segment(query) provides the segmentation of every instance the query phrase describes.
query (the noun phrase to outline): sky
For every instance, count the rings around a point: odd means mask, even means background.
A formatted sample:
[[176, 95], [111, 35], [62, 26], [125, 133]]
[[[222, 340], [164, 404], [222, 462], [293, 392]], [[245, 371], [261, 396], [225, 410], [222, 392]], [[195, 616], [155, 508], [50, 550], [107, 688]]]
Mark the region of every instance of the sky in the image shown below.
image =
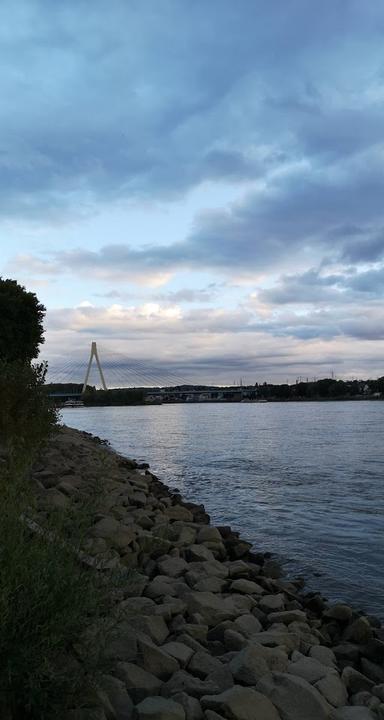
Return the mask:
[[381, 0], [323, 0], [134, 0], [65, 0], [4, 0], [0, 5], [0, 276], [15, 278], [46, 305], [46, 340], [41, 352], [53, 369], [64, 362], [86, 360], [92, 339], [97, 341], [101, 355], [117, 352], [133, 360], [169, 370], [190, 381], [212, 383], [295, 382], [297, 377], [373, 378], [384, 374], [384, 6]]

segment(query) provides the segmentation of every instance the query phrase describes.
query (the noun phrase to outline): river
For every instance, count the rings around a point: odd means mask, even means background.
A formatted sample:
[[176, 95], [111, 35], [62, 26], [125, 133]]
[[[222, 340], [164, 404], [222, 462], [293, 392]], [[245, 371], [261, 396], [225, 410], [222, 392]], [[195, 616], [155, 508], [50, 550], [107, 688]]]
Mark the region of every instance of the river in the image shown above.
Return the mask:
[[62, 418], [66, 424], [93, 433], [109, 440], [113, 448], [126, 455], [150, 463], [152, 471], [171, 487], [177, 487], [186, 499], [204, 503], [215, 524], [229, 524], [254, 544], [256, 549], [275, 553], [283, 562], [289, 576], [305, 576], [308, 589], [320, 590], [331, 600], [343, 600], [384, 619], [384, 402], [353, 402], [237, 404], [182, 404], [156, 406], [79, 408], [62, 410]]

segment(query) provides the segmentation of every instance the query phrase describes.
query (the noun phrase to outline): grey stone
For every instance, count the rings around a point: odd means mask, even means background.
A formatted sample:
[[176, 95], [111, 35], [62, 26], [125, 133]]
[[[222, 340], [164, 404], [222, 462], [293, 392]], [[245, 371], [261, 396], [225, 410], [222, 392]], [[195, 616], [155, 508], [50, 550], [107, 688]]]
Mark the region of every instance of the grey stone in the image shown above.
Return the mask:
[[236, 618], [235, 623], [236, 629], [243, 635], [247, 638], [250, 638], [261, 631], [262, 631], [262, 626], [259, 620], [251, 614], [249, 613]]
[[202, 527], [198, 532], [197, 537], [197, 543], [214, 542], [221, 542], [222, 538], [218, 529], [212, 526], [207, 525]]
[[345, 686], [337, 674], [328, 674], [317, 682], [315, 683], [315, 687], [332, 706], [337, 707], [345, 705], [348, 700], [347, 692]]
[[289, 663], [288, 668], [288, 673], [301, 677], [311, 684], [313, 684], [326, 676], [330, 672], [337, 672], [331, 670], [313, 658], [303, 656], [298, 661]]
[[323, 612], [323, 616], [326, 618], [332, 619], [343, 622], [347, 622], [351, 620], [353, 612], [351, 608], [347, 604], [338, 603], [329, 607]]
[[201, 699], [202, 708], [220, 712], [227, 718], [234, 720], [280, 720], [279, 715], [272, 703], [262, 694], [252, 689], [239, 686], [235, 686], [218, 695], [204, 696]]
[[284, 610], [285, 604], [285, 597], [283, 593], [279, 593], [272, 595], [266, 595], [260, 599], [259, 606], [263, 612], [267, 613]]
[[378, 664], [371, 661], [364, 657], [361, 660], [361, 664], [362, 672], [374, 682], [375, 684], [384, 683], [384, 668], [383, 664]]
[[384, 703], [384, 684], [376, 684], [372, 689], [372, 693], [376, 696]]
[[232, 651], [230, 650], [236, 651], [241, 650], [246, 645], [247, 641], [245, 637], [241, 633], [229, 628], [224, 631], [224, 639], [223, 637], [225, 647], [227, 651]]
[[229, 666], [235, 680], [238, 683], [245, 685], [253, 686], [257, 684], [258, 680], [267, 674], [270, 674], [269, 666], [263, 656], [262, 648], [255, 645], [250, 645], [241, 651], [230, 661]]
[[336, 657], [334, 653], [331, 649], [326, 647], [322, 645], [315, 646], [311, 647], [309, 652], [309, 656], [317, 660], [322, 664], [329, 667], [334, 668], [336, 667]]
[[116, 667], [116, 673], [119, 679], [123, 681], [130, 695], [135, 703], [139, 702], [149, 695], [155, 695], [159, 694], [162, 685], [162, 681], [154, 675], [135, 664], [131, 663], [126, 663], [120, 662]]
[[172, 641], [162, 646], [162, 650], [168, 654], [176, 659], [179, 663], [181, 667], [185, 667], [188, 663], [194, 653], [193, 649], [187, 645], [183, 643], [175, 641]]
[[211, 673], [221, 668], [222, 664], [218, 658], [214, 657], [208, 653], [203, 651], [197, 651], [193, 656], [190, 661], [188, 667], [188, 671], [193, 674], [203, 679], [207, 677]]
[[104, 645], [104, 654], [107, 660], [124, 661], [131, 661], [135, 659], [137, 652], [137, 637], [135, 633], [127, 622], [120, 622], [107, 636]]
[[330, 720], [377, 720], [377, 716], [366, 707], [361, 706], [359, 707], [346, 706], [333, 710], [330, 715]]
[[225, 587], [226, 583], [223, 579], [213, 576], [214, 577], [204, 577], [198, 580], [193, 586], [194, 590], [201, 592], [206, 592], [221, 593]]
[[349, 694], [354, 694], [360, 691], [370, 691], [373, 686], [374, 686], [374, 682], [364, 675], [355, 669], [348, 666], [343, 669], [342, 673], [341, 678], [347, 688]]
[[165, 575], [172, 577], [178, 577], [182, 575], [188, 568], [188, 563], [183, 559], [178, 557], [164, 556], [158, 560], [158, 567], [160, 574]]
[[270, 622], [275, 623], [283, 623], [288, 625], [296, 621], [301, 622], [305, 622], [307, 619], [306, 612], [299, 610], [286, 610], [288, 611], [274, 612], [269, 614], [268, 618]]
[[136, 716], [137, 720], [185, 720], [185, 712], [183, 706], [170, 699], [159, 696], [155, 696], [151, 697], [148, 697], [136, 706]]
[[366, 617], [359, 617], [346, 628], [343, 634], [343, 639], [350, 641], [354, 643], [361, 644], [367, 643], [373, 636], [373, 631], [371, 626], [369, 622]]
[[362, 691], [350, 697], [350, 704], [356, 706], [365, 706], [373, 709], [377, 708], [380, 704], [380, 699], [367, 691]]
[[253, 581], [243, 578], [238, 578], [231, 583], [230, 588], [231, 592], [236, 592], [244, 594], [254, 595], [260, 595], [265, 592], [263, 588], [257, 583]]
[[171, 698], [178, 703], [184, 708], [186, 720], [203, 720], [203, 712], [200, 703], [196, 698], [189, 696], [186, 693], [182, 692], [176, 694]]
[[191, 614], [197, 612], [203, 617], [203, 622], [209, 626], [216, 625], [221, 622], [228, 619], [233, 619], [237, 616], [233, 606], [230, 600], [208, 592], [192, 592], [186, 597], [189, 613]]
[[174, 520], [181, 520], [187, 522], [193, 522], [193, 515], [188, 509], [181, 505], [175, 505], [170, 507], [165, 508], [164, 513], [169, 519]]
[[133, 703], [126, 690], [124, 683], [117, 678], [109, 675], [103, 675], [100, 680], [100, 686], [106, 695], [113, 710], [113, 716], [114, 720], [130, 720], [133, 716]]
[[157, 677], [166, 680], [179, 669], [179, 665], [175, 658], [172, 657], [165, 652], [160, 648], [145, 641], [140, 639], [138, 642], [139, 651], [136, 662], [143, 668]]
[[169, 634], [169, 631], [167, 625], [164, 620], [160, 615], [139, 615], [137, 616], [132, 616], [127, 620], [136, 631], [141, 631], [147, 635], [157, 644], [163, 644]]
[[206, 545], [192, 544], [186, 551], [186, 555], [190, 561], [199, 562], [210, 561], [214, 560], [214, 556], [211, 550], [204, 546]]
[[257, 689], [268, 697], [278, 710], [282, 720], [327, 720], [330, 710], [330, 706], [315, 688], [302, 678], [282, 673], [273, 673], [272, 676], [265, 676], [257, 683]]

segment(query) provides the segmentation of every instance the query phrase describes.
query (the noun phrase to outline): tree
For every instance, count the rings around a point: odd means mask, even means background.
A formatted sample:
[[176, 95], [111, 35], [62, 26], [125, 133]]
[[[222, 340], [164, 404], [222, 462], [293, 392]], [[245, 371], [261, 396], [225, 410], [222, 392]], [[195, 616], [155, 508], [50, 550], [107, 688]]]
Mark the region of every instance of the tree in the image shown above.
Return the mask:
[[37, 296], [33, 293], [28, 291], [14, 280], [0, 278], [0, 360], [11, 362], [17, 360], [29, 362], [38, 356], [39, 345], [44, 342], [44, 331], [42, 322], [45, 314], [45, 308], [38, 300]]

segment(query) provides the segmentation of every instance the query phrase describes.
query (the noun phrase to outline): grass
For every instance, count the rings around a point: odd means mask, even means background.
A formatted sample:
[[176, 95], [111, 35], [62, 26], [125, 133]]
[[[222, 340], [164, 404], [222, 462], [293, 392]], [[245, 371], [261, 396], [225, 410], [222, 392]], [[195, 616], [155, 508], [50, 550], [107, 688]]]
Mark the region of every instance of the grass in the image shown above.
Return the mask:
[[45, 373], [44, 365], [33, 368], [21, 363], [0, 364], [0, 673], [0, 715], [15, 720], [58, 720], [65, 718], [69, 708], [79, 706], [94, 681], [98, 669], [77, 658], [73, 646], [87, 627], [95, 624], [105, 608], [110, 588], [103, 574], [84, 565], [78, 558], [99, 495], [81, 501], [69, 511], [51, 511], [45, 515], [43, 529], [38, 532], [28, 519], [34, 518], [34, 495], [29, 476], [29, 470], [38, 451], [55, 429], [55, 415], [42, 389]]

